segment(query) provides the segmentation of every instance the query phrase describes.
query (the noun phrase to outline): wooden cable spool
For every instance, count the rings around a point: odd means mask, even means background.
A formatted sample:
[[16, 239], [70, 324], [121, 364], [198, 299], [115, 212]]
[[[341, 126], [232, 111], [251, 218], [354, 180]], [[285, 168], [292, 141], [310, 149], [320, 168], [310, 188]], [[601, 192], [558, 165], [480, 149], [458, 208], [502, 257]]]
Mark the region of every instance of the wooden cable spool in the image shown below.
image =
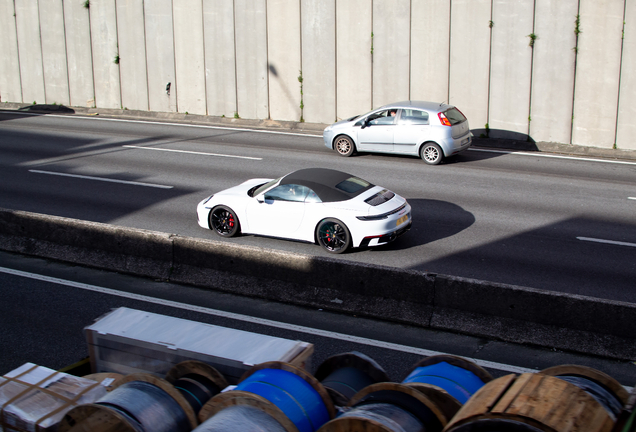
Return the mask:
[[197, 426], [197, 418], [191, 406], [179, 391], [167, 381], [149, 374], [141, 373], [134, 373], [126, 376], [118, 382], [114, 389], [95, 403], [77, 406], [69, 411], [61, 421], [58, 432], [189, 432]]
[[216, 395], [206, 403], [199, 413], [200, 426], [196, 431], [223, 431], [232, 432], [239, 429], [239, 425], [249, 424], [253, 430], [259, 431], [257, 421], [248, 417], [258, 415], [262, 421], [276, 420], [272, 427], [281, 427], [275, 432], [296, 432], [315, 431], [323, 424], [335, 416], [335, 408], [326, 390], [317, 379], [304, 370], [288, 363], [273, 361], [257, 365], [245, 372], [235, 389]]
[[512, 374], [501, 377], [486, 384], [469, 399], [446, 427], [444, 432], [567, 432], [611, 432], [613, 421], [607, 412], [594, 398], [578, 387], [558, 378], [540, 373], [525, 373], [519, 376]]
[[350, 401], [344, 413], [320, 427], [319, 432], [349, 432], [353, 431], [376, 432], [418, 432], [422, 431], [433, 432], [441, 432], [447, 423], [447, 419], [441, 409], [429, 398], [413, 386], [387, 382], [370, 385], [356, 394]]
[[213, 367], [203, 362], [193, 360], [189, 360], [180, 363], [172, 367], [166, 375], [165, 379], [175, 387], [183, 396], [188, 402], [194, 411], [196, 416], [205, 403], [222, 390], [228, 386], [228, 384], [224, 376]]
[[563, 379], [581, 388], [597, 400], [608, 412], [614, 421], [620, 414], [622, 408], [628, 401], [629, 395], [623, 386], [613, 378], [602, 372], [592, 368], [576, 365], [559, 365], [541, 371], [540, 373]]
[[381, 382], [388, 382], [389, 378], [387, 374], [379, 364], [369, 357], [359, 352], [350, 352], [332, 356], [325, 360], [318, 368], [314, 376], [324, 386], [335, 405], [339, 406], [343, 406], [347, 405], [352, 397], [361, 390], [369, 385]]
[[402, 384], [409, 384], [414, 383], [429, 384], [443, 389], [461, 404], [465, 403], [478, 389], [486, 383], [492, 381], [492, 375], [484, 369], [473, 362], [458, 356], [446, 355], [437, 355], [427, 357], [421, 360], [413, 366], [407, 376], [402, 382]]

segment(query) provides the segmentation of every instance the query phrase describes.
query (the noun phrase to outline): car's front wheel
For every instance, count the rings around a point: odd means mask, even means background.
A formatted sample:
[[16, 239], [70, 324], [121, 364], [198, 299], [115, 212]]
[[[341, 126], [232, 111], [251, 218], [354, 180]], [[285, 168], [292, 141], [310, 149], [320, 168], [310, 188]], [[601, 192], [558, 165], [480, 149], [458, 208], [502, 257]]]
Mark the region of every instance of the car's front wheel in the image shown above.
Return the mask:
[[347, 227], [340, 220], [329, 218], [320, 222], [316, 231], [317, 240], [320, 245], [329, 252], [337, 254], [345, 252], [351, 246], [351, 236]]
[[209, 213], [209, 225], [212, 230], [222, 237], [231, 237], [236, 235], [240, 230], [240, 223], [234, 211], [228, 207], [224, 206], [217, 206]]
[[433, 165], [440, 164], [444, 157], [442, 149], [438, 145], [434, 143], [425, 143], [420, 150], [420, 155], [426, 164]]
[[350, 137], [343, 135], [337, 137], [334, 143], [334, 148], [339, 155], [345, 157], [349, 157], [354, 153], [355, 149], [355, 145], [353, 141]]

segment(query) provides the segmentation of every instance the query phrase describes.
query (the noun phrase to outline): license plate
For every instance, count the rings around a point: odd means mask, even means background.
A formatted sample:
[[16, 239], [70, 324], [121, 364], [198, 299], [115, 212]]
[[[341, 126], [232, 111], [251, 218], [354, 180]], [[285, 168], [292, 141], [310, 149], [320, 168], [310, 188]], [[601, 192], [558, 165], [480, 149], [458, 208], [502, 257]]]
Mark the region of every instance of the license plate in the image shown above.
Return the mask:
[[399, 226], [400, 225], [408, 220], [408, 214], [407, 214], [397, 220], [396, 225], [397, 226]]

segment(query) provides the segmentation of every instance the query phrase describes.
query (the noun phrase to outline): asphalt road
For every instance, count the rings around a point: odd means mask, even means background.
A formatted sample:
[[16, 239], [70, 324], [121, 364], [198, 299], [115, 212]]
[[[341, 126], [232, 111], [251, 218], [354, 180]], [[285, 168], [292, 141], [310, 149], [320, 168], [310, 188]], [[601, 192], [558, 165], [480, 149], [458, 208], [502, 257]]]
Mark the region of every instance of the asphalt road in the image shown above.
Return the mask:
[[[148, 123], [86, 117], [45, 116], [0, 112], [0, 207], [30, 211], [204, 238], [220, 238], [196, 225], [195, 204], [212, 193], [254, 177], [273, 178], [303, 167], [327, 167], [346, 171], [386, 187], [407, 198], [413, 208], [414, 229], [390, 245], [347, 253], [341, 259], [419, 270], [636, 303], [636, 161], [597, 161], [580, 158], [555, 158], [544, 155], [470, 150], [442, 165], [430, 168], [417, 158], [368, 154], [341, 159], [323, 145], [321, 137], [224, 128]], [[315, 245], [251, 236], [244, 236], [224, 241], [322, 256], [328, 254]]]
[[75, 363], [89, 355], [83, 329], [113, 308], [126, 307], [266, 335], [312, 343], [315, 347], [308, 370], [313, 373], [324, 360], [333, 355], [354, 351], [360, 352], [372, 358], [385, 370], [392, 381], [401, 382], [420, 359], [437, 354], [453, 354], [474, 361], [496, 377], [512, 373], [536, 372], [556, 365], [573, 364], [590, 367], [606, 373], [625, 386], [634, 386], [636, 365], [631, 362], [622, 362], [542, 348], [531, 347], [339, 314], [236, 296], [158, 281], [0, 252], [0, 347], [0, 376], [28, 362], [58, 370]]

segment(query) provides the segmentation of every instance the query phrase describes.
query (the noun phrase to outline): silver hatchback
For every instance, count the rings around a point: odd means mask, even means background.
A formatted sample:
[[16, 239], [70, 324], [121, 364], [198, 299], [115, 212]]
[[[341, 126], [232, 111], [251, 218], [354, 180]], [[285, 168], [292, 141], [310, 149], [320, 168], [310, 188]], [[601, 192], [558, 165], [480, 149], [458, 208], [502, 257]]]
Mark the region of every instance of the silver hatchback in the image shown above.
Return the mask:
[[341, 156], [350, 156], [355, 152], [376, 152], [420, 156], [427, 164], [434, 165], [439, 164], [444, 158], [454, 155], [470, 147], [473, 135], [470, 131], [468, 120], [456, 107], [447, 104], [421, 101], [406, 101], [383, 106], [370, 112], [335, 123], [324, 129], [323, 136], [324, 142], [327, 147], [334, 150]]

